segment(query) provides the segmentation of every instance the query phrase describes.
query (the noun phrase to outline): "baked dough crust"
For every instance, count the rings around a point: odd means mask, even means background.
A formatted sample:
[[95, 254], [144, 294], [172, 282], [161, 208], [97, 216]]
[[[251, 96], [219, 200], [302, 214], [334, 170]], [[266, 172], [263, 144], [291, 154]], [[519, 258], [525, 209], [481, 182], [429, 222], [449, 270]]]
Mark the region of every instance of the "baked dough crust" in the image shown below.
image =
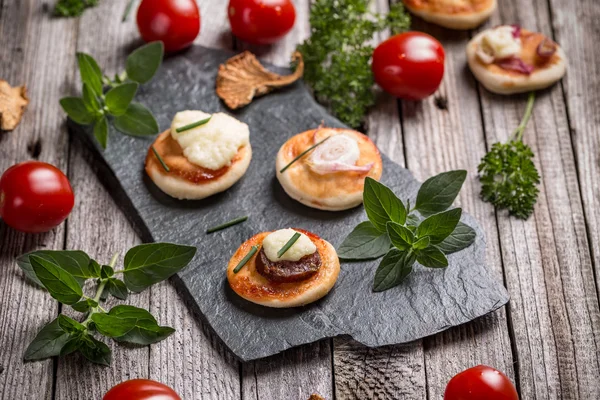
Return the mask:
[[420, 17], [426, 21], [451, 29], [464, 30], [472, 29], [478, 26], [488, 19], [495, 10], [497, 6], [497, 0], [403, 0], [406, 7], [410, 12]]
[[295, 229], [297, 231], [306, 234], [316, 246], [321, 258], [321, 266], [315, 275], [303, 281], [284, 283], [273, 283], [259, 273], [256, 269], [256, 259], [258, 251], [237, 274], [232, 271], [250, 250], [253, 245], [261, 245], [263, 240], [270, 232], [262, 232], [252, 237], [241, 245], [230, 260], [227, 269], [227, 277], [230, 287], [241, 297], [251, 302], [268, 307], [285, 308], [302, 306], [313, 302], [325, 296], [333, 287], [338, 277], [340, 270], [340, 263], [334, 247], [328, 242], [316, 235], [305, 230]]
[[536, 54], [537, 45], [544, 39], [545, 35], [521, 29], [522, 49], [520, 59], [535, 67], [534, 71], [528, 75], [504, 69], [494, 64], [486, 65], [480, 60], [476, 53], [485, 31], [478, 34], [468, 43], [466, 50], [468, 64], [475, 77], [485, 88], [494, 93], [501, 94], [510, 94], [527, 92], [547, 88], [562, 78], [566, 72], [566, 55], [559, 45], [555, 54], [548, 60], [540, 63]]
[[145, 163], [145, 169], [148, 175], [161, 190], [174, 198], [196, 200], [202, 199], [226, 190], [235, 184], [246, 173], [252, 157], [252, 150], [250, 144], [241, 147], [229, 166], [217, 171], [207, 170], [189, 162], [185, 157], [179, 144], [171, 136], [169, 129], [159, 135], [153, 144], [165, 162], [170, 167], [170, 172], [166, 172], [153, 152], [151, 147], [148, 151]]
[[[294, 136], [282, 145], [276, 157], [276, 172], [277, 178], [285, 191], [289, 196], [303, 204], [313, 208], [332, 211], [341, 211], [361, 205], [364, 186], [364, 180], [368, 176], [379, 181], [382, 173], [382, 161], [379, 151], [373, 142], [365, 135], [354, 130], [338, 128], [320, 128], [303, 132]], [[303, 151], [313, 145], [314, 141], [342, 132], [350, 135], [357, 140], [360, 151], [360, 157], [357, 163], [358, 167], [373, 162], [373, 166], [369, 172], [342, 171], [321, 175], [313, 171], [307, 163], [310, 153], [296, 162], [282, 173], [279, 171]]]

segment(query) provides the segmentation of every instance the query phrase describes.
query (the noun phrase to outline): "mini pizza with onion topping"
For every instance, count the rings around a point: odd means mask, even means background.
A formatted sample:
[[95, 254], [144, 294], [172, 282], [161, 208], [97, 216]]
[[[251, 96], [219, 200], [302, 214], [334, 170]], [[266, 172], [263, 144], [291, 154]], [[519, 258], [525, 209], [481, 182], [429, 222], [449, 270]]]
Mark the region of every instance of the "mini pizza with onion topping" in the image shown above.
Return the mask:
[[[340, 263], [334, 247], [328, 242], [316, 235], [305, 230], [288, 228], [270, 232], [262, 232], [252, 237], [241, 245], [230, 260], [227, 269], [227, 277], [230, 287], [240, 296], [248, 301], [268, 307], [281, 308], [302, 306], [313, 302], [325, 296], [333, 288], [340, 271]], [[295, 235], [298, 236], [291, 246], [285, 247]]]
[[201, 111], [182, 111], [175, 115], [170, 129], [159, 135], [147, 153], [145, 167], [147, 174], [162, 191], [177, 199], [201, 199], [226, 190], [238, 181], [247, 171], [252, 155], [252, 151], [249, 140], [249, 129], [247, 125], [224, 113], [207, 114]]
[[546, 88], [558, 81], [565, 75], [567, 63], [565, 53], [559, 45], [543, 34], [526, 30], [516, 25], [505, 25], [483, 31], [477, 35], [468, 43], [466, 51], [469, 66], [478, 81], [485, 87], [492, 92], [500, 94], [509, 94], [525, 92]]
[[409, 11], [427, 21], [447, 28], [463, 30], [473, 29], [483, 23], [495, 10], [497, 6], [496, 0], [402, 0]]
[[376, 146], [365, 134], [349, 129], [320, 127], [295, 135], [282, 145], [277, 155], [276, 162], [277, 177], [284, 190], [289, 196], [303, 204], [318, 209], [336, 211], [352, 208], [361, 204], [365, 178], [370, 177], [378, 181], [382, 173], [382, 162], [380, 154]]

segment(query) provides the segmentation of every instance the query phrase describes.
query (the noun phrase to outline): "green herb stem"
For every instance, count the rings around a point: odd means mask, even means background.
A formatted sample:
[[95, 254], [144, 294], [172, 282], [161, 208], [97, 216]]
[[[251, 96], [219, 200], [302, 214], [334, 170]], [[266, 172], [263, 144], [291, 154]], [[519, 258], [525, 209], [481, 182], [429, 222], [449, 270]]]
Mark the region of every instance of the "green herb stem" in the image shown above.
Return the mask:
[[192, 129], [205, 124], [209, 122], [212, 117], [208, 117], [208, 118], [202, 120], [177, 128], [176, 127], [176, 132], [179, 133]]
[[303, 157], [308, 153], [329, 139], [332, 136], [329, 136], [305, 150], [293, 159], [293, 160], [280, 170], [280, 174], [287, 170], [290, 166]]
[[281, 258], [294, 244], [300, 237], [301, 235], [300, 233], [296, 232], [288, 241], [278, 252], [277, 254], [278, 258]]
[[126, 22], [133, 6], [133, 4], [135, 0], [129, 0], [129, 1], [126, 6], [122, 19], [122, 22]]
[[225, 229], [234, 225], [244, 222], [248, 219], [248, 216], [242, 216], [244, 217], [239, 217], [217, 226], [207, 229], [206, 233], [208, 234]]
[[243, 267], [254, 255], [258, 250], [259, 246], [258, 245], [254, 245], [248, 253], [238, 264], [234, 269], [233, 271], [234, 273], [238, 273]]
[[168, 167], [163, 159], [154, 146], [151, 146], [151, 148], [154, 154], [166, 172], [170, 172], [170, 168]]
[[525, 112], [521, 121], [519, 125], [513, 133], [512, 140], [521, 141], [526, 127], [530, 119], [532, 114], [535, 97], [535, 92], [531, 92], [528, 97], [528, 100]]

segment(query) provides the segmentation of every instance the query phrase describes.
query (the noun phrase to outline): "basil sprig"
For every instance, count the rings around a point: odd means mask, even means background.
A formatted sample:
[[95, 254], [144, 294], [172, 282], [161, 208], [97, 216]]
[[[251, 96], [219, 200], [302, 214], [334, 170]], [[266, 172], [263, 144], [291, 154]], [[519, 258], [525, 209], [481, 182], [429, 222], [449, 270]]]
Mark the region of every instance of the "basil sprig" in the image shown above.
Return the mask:
[[84, 53], [77, 53], [77, 59], [82, 82], [82, 97], [65, 97], [60, 100], [61, 107], [73, 121], [81, 125], [93, 125], [94, 136], [100, 145], [105, 149], [108, 143], [109, 121], [119, 131], [125, 134], [133, 136], [148, 136], [158, 134], [159, 126], [151, 111], [141, 104], [133, 101], [140, 84], [148, 82], [155, 74], [162, 62], [164, 50], [162, 42], [152, 42], [137, 49], [130, 54], [126, 61], [126, 70], [121, 74], [117, 74], [112, 80], [103, 74], [101, 69], [93, 57]]
[[338, 256], [345, 260], [361, 260], [376, 259], [384, 255], [374, 277], [373, 290], [377, 292], [386, 290], [398, 285], [412, 272], [415, 262], [430, 268], [443, 268], [448, 266], [447, 255], [464, 249], [475, 241], [476, 234], [473, 229], [460, 221], [462, 210], [458, 208], [450, 208], [457, 196], [466, 178], [466, 170], [444, 172], [424, 182], [418, 192], [414, 208], [410, 208], [409, 201], [403, 202], [386, 186], [371, 178], [366, 178], [363, 196], [364, 207], [369, 220], [361, 223], [349, 234], [338, 249]]
[[[155, 318], [146, 310], [128, 305], [118, 305], [107, 311], [100, 305], [110, 295], [122, 300], [127, 298], [129, 291], [139, 292], [152, 285], [167, 279], [188, 265], [196, 253], [195, 247], [164, 243], [152, 243], [137, 246], [129, 250], [125, 255], [123, 268], [115, 270], [118, 255], [114, 256], [108, 265], [101, 265], [82, 251], [53, 251], [45, 250], [28, 253], [18, 257], [17, 263], [29, 278], [48, 291], [51, 296], [63, 304], [71, 306], [74, 310], [85, 314], [81, 322], [62, 314], [42, 328], [28, 347], [24, 355], [24, 360], [37, 360], [55, 356], [62, 356], [78, 351], [86, 358], [95, 363], [109, 365], [111, 360], [111, 352], [108, 346], [94, 337], [95, 332], [118, 341], [142, 345], [148, 345], [163, 340], [174, 332], [173, 328], [159, 325]], [[82, 290], [87, 279], [96, 281], [96, 292], [94, 297], [87, 297]], [[115, 276], [122, 275], [123, 280]]]

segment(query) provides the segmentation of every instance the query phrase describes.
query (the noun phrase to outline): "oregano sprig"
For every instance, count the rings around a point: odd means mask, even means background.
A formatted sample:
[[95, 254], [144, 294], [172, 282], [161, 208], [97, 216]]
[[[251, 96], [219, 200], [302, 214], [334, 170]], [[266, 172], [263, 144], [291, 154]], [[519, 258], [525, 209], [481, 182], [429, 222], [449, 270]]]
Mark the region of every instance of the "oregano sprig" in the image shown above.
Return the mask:
[[102, 147], [106, 148], [108, 140], [109, 122], [119, 131], [125, 134], [133, 136], [148, 136], [158, 134], [159, 126], [151, 111], [141, 104], [133, 101], [140, 85], [149, 81], [155, 74], [162, 62], [164, 51], [163, 42], [152, 42], [141, 47], [132, 52], [127, 58], [125, 71], [111, 79], [104, 75], [96, 60], [90, 55], [83, 53], [77, 53], [77, 58], [82, 84], [82, 97], [66, 97], [61, 99], [60, 103], [63, 109], [72, 120], [81, 125], [93, 125], [93, 135]]
[[[123, 269], [116, 269], [118, 254], [114, 255], [108, 264], [102, 266], [82, 251], [55, 251], [43, 250], [24, 254], [17, 259], [18, 264], [28, 277], [47, 291], [54, 298], [62, 304], [70, 306], [76, 311], [85, 314], [81, 322], [63, 314], [43, 327], [28, 347], [24, 355], [24, 360], [37, 360], [55, 356], [62, 356], [78, 351], [86, 358], [95, 363], [107, 365], [111, 362], [111, 351], [105, 343], [96, 339], [96, 332], [103, 336], [122, 342], [147, 345], [163, 340], [174, 332], [173, 328], [159, 325], [155, 318], [147, 310], [127, 305], [118, 305], [107, 311], [101, 304], [110, 295], [124, 301], [130, 292], [139, 292], [154, 284], [163, 281], [187, 266], [196, 253], [196, 247], [164, 243], [152, 243], [137, 246], [126, 252]], [[83, 293], [84, 283], [89, 280], [96, 281], [96, 290], [92, 298]]]
[[459, 170], [446, 172], [430, 178], [423, 183], [418, 192], [414, 208], [411, 210], [409, 201], [404, 202], [395, 195], [391, 189], [371, 178], [366, 178], [363, 194], [363, 201], [366, 213], [369, 220], [361, 223], [349, 234], [338, 249], [339, 258], [346, 260], [361, 260], [376, 259], [384, 255], [374, 277], [373, 290], [377, 292], [386, 290], [398, 285], [412, 272], [415, 261], [427, 268], [443, 268], [448, 266], [447, 255], [467, 248], [475, 241], [476, 235], [474, 230], [460, 221], [462, 210], [458, 208], [450, 208], [457, 196], [466, 178], [466, 171]]

